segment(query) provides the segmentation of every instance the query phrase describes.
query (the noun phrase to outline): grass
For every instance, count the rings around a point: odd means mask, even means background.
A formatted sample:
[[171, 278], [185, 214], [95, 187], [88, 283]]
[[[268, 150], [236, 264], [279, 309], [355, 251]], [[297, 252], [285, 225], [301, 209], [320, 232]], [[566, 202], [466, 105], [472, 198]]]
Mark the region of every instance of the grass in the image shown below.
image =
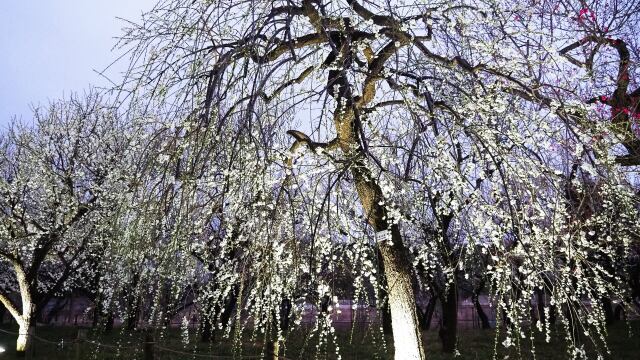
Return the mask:
[[[87, 330], [87, 340], [112, 345], [117, 347], [100, 347], [90, 343], [83, 343], [78, 349], [73, 342], [79, 329], [70, 327], [39, 327], [36, 331], [36, 336], [55, 342], [51, 344], [36, 340], [32, 359], [62, 360], [89, 359], [101, 360], [122, 359], [144, 359], [143, 352], [144, 332], [125, 333], [116, 329], [110, 334], [103, 334], [93, 330]], [[494, 357], [494, 331], [470, 330], [460, 330], [458, 345], [460, 356], [456, 357], [441, 352], [441, 347], [436, 331], [428, 331], [424, 335], [428, 360], [463, 359], [490, 359]], [[386, 359], [393, 359], [392, 338], [383, 338], [377, 330], [351, 332], [346, 330], [338, 330], [335, 335], [343, 360]], [[203, 355], [228, 356], [230, 360], [234, 354], [234, 347], [230, 340], [209, 344], [196, 342], [195, 334], [191, 334], [190, 341], [185, 347], [182, 341], [182, 332], [176, 328], [165, 331], [162, 337], [157, 333], [156, 341], [157, 345], [187, 353]], [[640, 320], [630, 323], [632, 332], [630, 336], [628, 324], [620, 323], [612, 326], [608, 331], [608, 343], [612, 352], [606, 359], [640, 359]], [[320, 346], [316, 336], [310, 336], [309, 332], [303, 329], [289, 335], [285, 346], [285, 356], [290, 359], [337, 359], [335, 352], [335, 344]], [[546, 360], [567, 359], [566, 345], [558, 336], [554, 336], [549, 344], [538, 338], [534, 342], [536, 350], [536, 359]], [[520, 355], [514, 348], [506, 349], [498, 344], [498, 359], [520, 359], [534, 359], [529, 350], [532, 345], [523, 343]], [[264, 347], [263, 341], [253, 339], [247, 334], [242, 343], [242, 355], [259, 355]], [[0, 332], [0, 345], [8, 351], [0, 355], [0, 360], [16, 359], [13, 350], [15, 342], [15, 336]], [[171, 353], [155, 349], [155, 359], [162, 360], [195, 359], [204, 358], [191, 355]], [[14, 326], [0, 326], [2, 330], [16, 331]], [[596, 358], [593, 352], [589, 358]]]

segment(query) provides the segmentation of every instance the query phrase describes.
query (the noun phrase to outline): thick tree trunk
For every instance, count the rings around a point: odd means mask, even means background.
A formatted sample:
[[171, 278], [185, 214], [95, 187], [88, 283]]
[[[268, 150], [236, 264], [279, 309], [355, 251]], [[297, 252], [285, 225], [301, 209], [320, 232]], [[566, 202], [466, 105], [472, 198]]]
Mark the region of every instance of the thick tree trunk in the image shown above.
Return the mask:
[[535, 290], [536, 298], [536, 308], [539, 322], [543, 323], [547, 320], [546, 317], [544, 310], [545, 306], [545, 294], [543, 289], [536, 288]]
[[128, 316], [127, 315], [126, 325], [125, 327], [127, 331], [131, 331], [135, 330], [138, 323], [138, 310], [136, 307], [134, 310], [130, 312]]
[[[274, 332], [270, 335], [270, 339], [266, 345], [265, 360], [278, 360], [280, 357], [280, 349], [282, 341], [280, 334], [284, 334], [289, 330], [290, 322], [290, 316], [292, 307], [292, 303], [288, 298], [284, 298], [280, 304], [278, 317], [274, 316], [274, 320], [272, 328]], [[325, 308], [325, 302], [328, 309], [329, 299], [330, 298], [326, 297], [327, 301], [323, 301], [322, 308]]]
[[385, 300], [382, 305], [382, 306], [381, 310], [380, 308], [383, 333], [387, 335], [393, 334], [392, 325], [391, 313], [389, 304], [388, 300]]
[[614, 314], [613, 304], [610, 298], [606, 297], [602, 297], [601, 301], [602, 307], [604, 312], [606, 325], [609, 325], [613, 324], [616, 320]]
[[213, 335], [213, 322], [216, 321], [210, 317], [213, 317], [209, 314], [206, 314], [202, 316], [201, 321], [201, 337], [200, 341], [203, 342], [211, 342], [215, 341], [215, 339]]
[[391, 314], [395, 353], [395, 359], [425, 359], [424, 351], [422, 345], [422, 339], [417, 319], [415, 297], [413, 292], [410, 266], [408, 252], [402, 243], [400, 232], [396, 225], [392, 225], [392, 244], [379, 244], [385, 268], [386, 279], [389, 286], [388, 290], [389, 304]]
[[125, 328], [127, 331], [131, 331], [135, 330], [138, 323], [140, 313], [140, 309], [142, 298], [141, 294], [138, 293], [138, 289], [140, 280], [140, 272], [135, 272], [132, 278], [131, 291], [126, 294], [126, 317]]
[[448, 353], [452, 353], [455, 351], [457, 340], [457, 290], [454, 284], [445, 295], [441, 297], [442, 316], [442, 323], [439, 332], [443, 347], [443, 352]]
[[[382, 239], [378, 245], [385, 271], [392, 324], [395, 352], [395, 359], [410, 360], [416, 359], [421, 360], [425, 358], [416, 311], [416, 304], [412, 284], [411, 266], [408, 249], [404, 246], [398, 225], [390, 218], [383, 192], [367, 165], [367, 157], [365, 139], [361, 137], [362, 130], [360, 123], [359, 114], [362, 108], [372, 101], [375, 96], [375, 82], [373, 78], [367, 80], [362, 92], [362, 96], [354, 96], [351, 92], [351, 86], [344, 72], [336, 71], [329, 75], [328, 92], [335, 100], [337, 105], [333, 115], [333, 119], [337, 137], [333, 143], [339, 147], [347, 159], [352, 159], [350, 170], [353, 176], [357, 192], [368, 222]], [[386, 59], [386, 55], [378, 59], [381, 65]], [[312, 146], [307, 137], [307, 145]], [[372, 60], [367, 59], [373, 67]]]
[[481, 328], [484, 330], [491, 329], [491, 325], [489, 319], [481, 305], [479, 301], [479, 295], [475, 295], [473, 300], [475, 308], [481, 323]]
[[478, 287], [474, 289], [472, 297], [473, 303], [481, 323], [482, 330], [491, 329], [491, 325], [489, 319], [481, 305], [479, 299], [480, 294], [483, 290], [485, 286], [484, 280], [481, 281]]
[[99, 326], [101, 317], [102, 317], [102, 302], [98, 300], [94, 302], [94, 306], [92, 320], [92, 328], [96, 328]]
[[430, 329], [433, 315], [437, 302], [437, 298], [434, 296], [430, 297], [424, 312], [421, 313], [419, 320], [420, 328], [425, 331]]
[[16, 262], [13, 264], [20, 291], [22, 306], [22, 313], [18, 314], [16, 309], [14, 308], [12, 312], [19, 326], [19, 333], [16, 344], [16, 353], [17, 357], [24, 357], [30, 348], [32, 340], [31, 336], [32, 332], [32, 320], [35, 308], [33, 301], [32, 290], [36, 285], [35, 280], [31, 281], [30, 282], [21, 264]]
[[224, 310], [220, 316], [220, 322], [223, 327], [227, 327], [231, 319], [232, 314], [235, 309], [238, 299], [237, 300], [238, 292], [238, 288], [239, 287], [235, 286], [231, 294], [225, 303]]
[[621, 304], [619, 304], [615, 307], [614, 316], [615, 321], [621, 321], [626, 319], [626, 315], [625, 313], [624, 306]]
[[401, 360], [425, 359], [420, 330], [416, 313], [416, 304], [412, 286], [411, 266], [408, 249], [404, 246], [398, 225], [389, 221], [387, 209], [384, 204], [384, 197], [381, 189], [365, 165], [364, 160], [365, 155], [358, 141], [357, 129], [354, 108], [338, 106], [334, 115], [334, 119], [339, 145], [345, 155], [356, 158], [351, 168], [359, 198], [367, 216], [367, 220], [382, 239], [378, 245], [385, 271], [385, 276], [388, 287], [388, 295], [392, 324], [395, 352], [395, 359]]
[[130, 296], [129, 307], [127, 311], [125, 329], [128, 331], [134, 331], [137, 327], [140, 318], [140, 314], [142, 303], [142, 296], [133, 294]]
[[280, 352], [279, 346], [280, 348], [280, 343], [277, 337], [277, 333], [273, 333], [275, 334], [270, 334], [270, 335], [266, 344], [266, 347], [264, 356], [264, 360], [278, 360]]
[[507, 310], [503, 309], [502, 310], [502, 322], [504, 326], [511, 328], [512, 324], [511, 320], [509, 319]]
[[31, 325], [31, 317], [23, 317], [19, 323], [19, 328], [18, 333], [19, 333], [16, 344], [16, 356], [21, 358], [26, 356], [28, 350], [30, 350], [32, 341], [33, 328]]
[[114, 328], [114, 324], [115, 320], [114, 315], [110, 313], [107, 317], [104, 330], [105, 334], [108, 334], [112, 332]]
[[104, 311], [108, 309], [104, 305], [101, 300], [96, 300], [94, 310], [92, 322], [92, 327], [95, 329], [100, 329], [106, 334], [110, 333], [113, 329], [115, 320], [113, 314], [109, 311]]
[[[63, 309], [67, 306], [69, 302], [69, 298], [55, 298], [54, 297], [55, 301], [54, 305], [48, 313], [44, 314], [44, 307], [36, 311], [41, 317], [43, 323], [47, 324], [51, 324], [51, 323]], [[74, 295], [69, 295], [72, 296]]]
[[201, 334], [200, 342], [211, 342], [215, 341], [214, 329], [213, 328], [217, 317], [219, 312], [219, 306], [212, 304], [212, 300], [207, 300], [204, 313], [201, 314], [200, 319], [200, 336]]
[[631, 290], [630, 295], [630, 302], [634, 304], [639, 311], [640, 309], [640, 264], [637, 263], [637, 258], [635, 259], [636, 263], [629, 268], [629, 285]]
[[[384, 335], [389, 335], [393, 333], [392, 328], [391, 312], [390, 309], [388, 294], [384, 289], [388, 289], [388, 285], [386, 279], [386, 275], [384, 266], [383, 261], [379, 261], [378, 271], [380, 276], [379, 280], [381, 285], [380, 293], [381, 293], [378, 297], [381, 303], [379, 304], [378, 308], [381, 318], [382, 327]], [[382, 259], [382, 255], [378, 249], [377, 255], [379, 259]]]

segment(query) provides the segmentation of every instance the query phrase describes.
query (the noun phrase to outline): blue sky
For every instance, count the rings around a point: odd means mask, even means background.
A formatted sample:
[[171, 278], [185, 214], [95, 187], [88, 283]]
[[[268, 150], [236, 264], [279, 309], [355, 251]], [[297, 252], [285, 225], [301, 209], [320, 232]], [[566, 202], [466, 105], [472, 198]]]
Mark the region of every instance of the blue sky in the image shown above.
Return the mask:
[[[143, 11], [150, 10], [157, 0], [6, 0], [0, 8], [0, 128], [4, 128], [14, 116], [26, 121], [30, 120], [30, 105], [46, 104], [50, 101], [76, 91], [81, 92], [88, 88], [90, 84], [105, 86], [108, 82], [100, 77], [94, 70], [102, 70], [118, 56], [118, 51], [112, 49], [125, 23], [115, 17], [138, 21]], [[124, 68], [123, 64], [117, 68], [111, 70], [109, 76], [116, 79]]]

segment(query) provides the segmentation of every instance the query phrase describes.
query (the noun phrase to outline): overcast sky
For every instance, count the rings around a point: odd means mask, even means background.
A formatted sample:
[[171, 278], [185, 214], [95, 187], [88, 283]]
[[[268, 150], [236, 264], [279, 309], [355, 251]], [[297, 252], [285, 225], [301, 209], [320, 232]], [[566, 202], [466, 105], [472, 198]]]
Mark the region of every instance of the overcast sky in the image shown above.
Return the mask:
[[[120, 35], [124, 22], [115, 18], [120, 17], [136, 21], [140, 18], [141, 13], [151, 8], [157, 0], [4, 0], [0, 9], [0, 127], [4, 128], [14, 115], [28, 121], [30, 118], [30, 104], [46, 104], [51, 100], [57, 99], [74, 91], [81, 92], [93, 84], [104, 86], [107, 82], [93, 71], [102, 70], [117, 57], [117, 51], [112, 51], [116, 36]], [[122, 65], [116, 72], [110, 77], [117, 77], [117, 72], [123, 70]]]

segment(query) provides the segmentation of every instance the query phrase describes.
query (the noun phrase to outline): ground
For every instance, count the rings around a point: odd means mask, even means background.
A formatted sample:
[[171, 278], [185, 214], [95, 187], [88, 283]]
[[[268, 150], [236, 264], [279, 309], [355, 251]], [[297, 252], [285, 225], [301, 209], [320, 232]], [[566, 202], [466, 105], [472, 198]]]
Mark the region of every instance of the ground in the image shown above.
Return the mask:
[[[36, 331], [37, 340], [32, 358], [52, 360], [71, 359], [94, 359], [98, 360], [119, 359], [144, 359], [143, 348], [144, 333], [138, 332], [127, 334], [117, 330], [110, 334], [102, 334], [92, 330], [87, 330], [87, 339], [95, 343], [84, 342], [78, 349], [72, 340], [77, 337], [78, 328], [48, 327], [39, 327]], [[233, 358], [233, 345], [229, 340], [214, 345], [199, 343], [193, 340], [189, 345], [183, 346], [183, 333], [177, 329], [172, 329], [165, 332], [162, 338], [156, 338], [155, 359], [162, 360], [192, 359], [207, 358], [212, 359]], [[343, 360], [358, 359], [392, 359], [393, 350], [391, 338], [387, 337], [384, 344], [377, 330], [368, 331], [337, 331], [336, 336]], [[614, 325], [609, 329], [608, 339], [612, 353], [605, 359], [640, 359], [640, 320], [629, 324], [621, 323]], [[286, 348], [286, 359], [337, 359], [333, 345], [318, 347], [317, 337], [309, 337], [309, 331], [298, 331], [288, 337]], [[460, 354], [456, 359], [493, 359], [494, 340], [495, 331], [469, 330], [460, 330], [458, 347]], [[535, 342], [537, 353], [536, 359], [549, 360], [568, 358], [565, 345], [557, 336], [548, 344], [541, 340]], [[442, 354], [436, 331], [427, 331], [425, 335], [425, 345], [428, 360], [454, 359], [452, 355]], [[6, 352], [0, 354], [0, 360], [16, 359], [13, 350], [15, 337], [0, 331], [0, 346], [5, 348]], [[260, 353], [264, 343], [258, 340], [251, 340], [248, 335], [242, 346], [242, 354], [255, 359]], [[534, 359], [527, 349], [522, 349], [521, 356], [514, 350], [508, 351], [498, 343], [498, 359], [519, 359]], [[14, 327], [5, 324], [0, 329], [6, 331], [16, 331]], [[168, 349], [182, 353], [173, 353], [163, 349]], [[108, 345], [107, 347], [95, 345], [98, 343]], [[189, 355], [195, 351], [199, 356]], [[597, 358], [592, 354], [591, 358]]]

